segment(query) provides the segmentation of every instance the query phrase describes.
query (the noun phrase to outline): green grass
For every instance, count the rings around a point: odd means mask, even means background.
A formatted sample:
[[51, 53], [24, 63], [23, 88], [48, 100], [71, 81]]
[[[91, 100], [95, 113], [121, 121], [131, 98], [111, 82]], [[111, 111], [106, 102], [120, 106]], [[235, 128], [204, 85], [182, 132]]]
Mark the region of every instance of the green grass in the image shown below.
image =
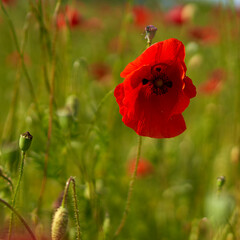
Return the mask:
[[[31, 12], [24, 51], [30, 60], [25, 64], [36, 96], [35, 100], [29, 86], [24, 69], [20, 62], [14, 64], [9, 55], [16, 50], [12, 32], [5, 14], [1, 10], [0, 19], [0, 110], [0, 129], [1, 149], [0, 162], [3, 174], [11, 179], [15, 187], [18, 178], [21, 152], [18, 148], [18, 140], [21, 133], [28, 131], [33, 135], [32, 145], [27, 153], [22, 180], [16, 203], [16, 209], [26, 220], [38, 239], [50, 239], [51, 224], [57, 200], [64, 190], [66, 182], [70, 176], [75, 176], [80, 222], [83, 239], [112, 239], [121, 219], [125, 205], [130, 177], [127, 171], [128, 161], [136, 157], [138, 137], [134, 131], [123, 124], [118, 106], [112, 93], [108, 94], [119, 83], [123, 81], [119, 75], [126, 65], [140, 55], [147, 45], [143, 34], [144, 28], [136, 27], [131, 12], [131, 6], [122, 3], [98, 2], [78, 3], [78, 1], [68, 1], [69, 5], [73, 4], [86, 19], [97, 18], [101, 24], [97, 26], [60, 29], [57, 33], [52, 20], [56, 1], [44, 1], [42, 18], [47, 32], [41, 32], [38, 18], [29, 3], [39, 12], [39, 5], [34, 1], [17, 1], [13, 6], [5, 6], [15, 29], [20, 48], [24, 39], [24, 24], [26, 27], [26, 15]], [[188, 129], [179, 136], [169, 139], [153, 139], [144, 137], [141, 156], [153, 164], [154, 171], [149, 176], [136, 179], [129, 213], [124, 227], [117, 239], [203, 240], [214, 239], [221, 240], [240, 239], [239, 224], [238, 210], [239, 204], [239, 158], [240, 120], [239, 20], [235, 9], [219, 8], [218, 12], [210, 5], [198, 3], [196, 13], [190, 22], [181, 26], [166, 25], [163, 20], [164, 10], [158, 6], [150, 9], [153, 15], [150, 23], [159, 28], [153, 42], [157, 42], [173, 37], [182, 41], [186, 48], [193, 40], [188, 33], [189, 27], [211, 25], [219, 31], [219, 42], [206, 44], [196, 40], [197, 48], [192, 52], [186, 51], [187, 74], [197, 87], [206, 80], [214, 69], [221, 68], [226, 72], [221, 91], [207, 95], [199, 92], [183, 114]], [[69, 212], [69, 223], [65, 239], [76, 239], [76, 233], [72, 194], [70, 189], [66, 205]], [[1, 204], [0, 209], [0, 238], [6, 240], [11, 212]], [[91, 72], [92, 63], [105, 63], [110, 68], [106, 82], [98, 80]], [[66, 101], [70, 95], [76, 96], [79, 103], [79, 110], [74, 118], [58, 113], [64, 109], [66, 114]], [[13, 195], [9, 184], [1, 176], [0, 181], [0, 197], [11, 204]], [[14, 216], [13, 234], [28, 233]], [[46, 157], [48, 160], [45, 186], [40, 206], [39, 201]], [[219, 194], [217, 187], [217, 176], [226, 176], [226, 182]], [[203, 59], [199, 65], [187, 66], [191, 59], [196, 53]], [[111, 221], [105, 237], [102, 228], [107, 215]], [[113, 38], [122, 43], [123, 48], [111, 47]], [[49, 91], [47, 85], [51, 87], [54, 80], [54, 91]], [[54, 95], [54, 101], [50, 102], [50, 94]], [[47, 78], [43, 77], [45, 68]]]

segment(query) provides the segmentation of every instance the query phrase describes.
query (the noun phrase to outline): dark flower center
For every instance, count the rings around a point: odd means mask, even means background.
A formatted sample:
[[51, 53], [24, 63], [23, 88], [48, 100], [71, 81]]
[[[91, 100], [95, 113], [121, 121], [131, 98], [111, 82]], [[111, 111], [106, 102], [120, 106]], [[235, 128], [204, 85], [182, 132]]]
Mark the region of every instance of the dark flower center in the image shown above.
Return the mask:
[[142, 78], [142, 84], [145, 85], [150, 81], [144, 78], [143, 80]]
[[169, 88], [172, 88], [173, 83], [171, 82], [173, 81], [169, 81], [168, 77], [165, 72], [164, 69], [167, 67], [165, 66], [161, 66], [161, 67], [159, 65], [152, 67], [152, 76], [150, 80], [146, 79], [147, 78], [142, 79], [142, 84], [145, 85], [149, 83], [149, 87], [150, 86], [153, 93], [158, 95], [162, 95], [167, 93]]

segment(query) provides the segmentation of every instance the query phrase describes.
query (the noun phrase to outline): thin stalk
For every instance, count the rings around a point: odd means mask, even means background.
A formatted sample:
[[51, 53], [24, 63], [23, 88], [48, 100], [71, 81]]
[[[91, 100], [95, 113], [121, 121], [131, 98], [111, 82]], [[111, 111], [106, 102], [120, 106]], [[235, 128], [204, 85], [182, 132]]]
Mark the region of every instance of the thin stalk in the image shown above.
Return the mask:
[[13, 184], [10, 178], [5, 175], [2, 171], [2, 169], [0, 169], [0, 177], [1, 177], [6, 181], [9, 183], [11, 190], [12, 192], [13, 190]]
[[66, 185], [62, 202], [62, 207], [65, 207], [65, 204], [69, 187], [71, 182], [72, 182], [73, 195], [74, 211], [75, 219], [76, 223], [77, 235], [77, 240], [81, 240], [81, 231], [79, 217], [79, 212], [77, 202], [77, 197], [76, 192], [75, 181], [74, 177], [71, 176], [68, 180], [66, 184]]
[[21, 51], [18, 41], [15, 29], [12, 21], [2, 2], [3, 1], [0, 1], [1, 7], [4, 14], [5, 15], [11, 30], [11, 31], [13, 35], [13, 39], [18, 53], [20, 57], [22, 68], [25, 76], [27, 80], [28, 85], [31, 96], [35, 104], [36, 108], [39, 118], [41, 118], [41, 115], [38, 107], [38, 103], [37, 100], [33, 86], [32, 81], [29, 74], [26, 66], [24, 60], [24, 56]]
[[16, 215], [25, 227], [27, 231], [28, 231], [30, 235], [33, 240], [36, 240], [36, 238], [33, 233], [29, 226], [22, 216], [9, 204], [4, 200], [0, 198], [0, 202], [10, 209], [12, 212], [13, 213]]
[[[20, 168], [20, 172], [16, 187], [14, 193], [14, 195], [12, 201], [12, 207], [14, 208], [15, 206], [17, 194], [19, 189], [23, 173], [24, 165], [25, 158], [26, 154], [26, 152], [22, 151], [21, 164]], [[12, 229], [13, 217], [13, 212], [12, 212], [10, 220], [9, 228], [9, 232], [8, 239], [10, 240], [11, 238]]]
[[[52, 133], [53, 115], [54, 92], [55, 85], [56, 65], [56, 44], [57, 40], [58, 32], [57, 28], [55, 28], [53, 40], [52, 49], [52, 65], [51, 74], [50, 85], [49, 104], [49, 114], [48, 129], [47, 142], [45, 155], [44, 160], [44, 170], [43, 177], [39, 199], [38, 201], [37, 212], [39, 212], [41, 207], [43, 197], [45, 190], [47, 179], [47, 171], [49, 158], [49, 154], [51, 142]], [[55, 8], [53, 20], [54, 20], [54, 23], [59, 10], [61, 4], [61, 0], [58, 0], [58, 1]]]
[[[2, 142], [5, 140], [9, 141], [10, 140], [11, 142], [12, 135], [14, 131], [14, 128], [16, 120], [16, 111], [15, 111], [17, 107], [19, 93], [20, 73], [20, 64], [18, 63], [17, 67], [16, 76], [15, 80], [14, 87], [13, 95], [10, 108], [7, 116], [7, 120], [5, 122], [2, 135]], [[29, 12], [26, 17], [26, 20], [23, 29], [23, 39], [21, 43], [21, 48], [20, 50], [22, 55], [24, 55], [24, 51], [26, 44], [28, 36], [28, 33], [30, 22]]]
[[97, 211], [98, 212], [97, 208], [95, 209], [96, 196], [95, 192], [94, 185], [88, 171], [87, 172], [87, 167], [85, 161], [86, 154], [89, 141], [90, 137], [90, 135], [95, 126], [97, 120], [98, 114], [102, 106], [108, 98], [108, 97], [112, 95], [114, 91], [114, 89], [112, 89], [103, 97], [98, 105], [94, 115], [94, 117], [90, 126], [87, 132], [85, 137], [85, 141], [82, 150], [81, 158], [82, 168], [85, 174], [86, 181], [89, 183], [90, 197], [91, 202], [93, 210], [94, 210], [94, 217], [96, 220], [98, 215]]
[[90, 128], [89, 128], [85, 138], [86, 139], [86, 143], [87, 142], [91, 132], [93, 129], [97, 120], [97, 116], [102, 106], [108, 98], [110, 96], [111, 96], [114, 91], [114, 89], [112, 89], [108, 92], [107, 92], [105, 96], [103, 97], [98, 105], [96, 110], [95, 113], [94, 117], [91, 124]]
[[133, 189], [136, 177], [138, 165], [141, 153], [142, 142], [142, 138], [140, 135], [139, 138], [138, 149], [137, 156], [135, 164], [134, 171], [132, 174], [131, 179], [129, 185], [128, 193], [126, 202], [125, 207], [121, 221], [114, 235], [114, 239], [115, 238], [119, 235], [123, 228], [130, 209], [130, 205], [133, 191]]

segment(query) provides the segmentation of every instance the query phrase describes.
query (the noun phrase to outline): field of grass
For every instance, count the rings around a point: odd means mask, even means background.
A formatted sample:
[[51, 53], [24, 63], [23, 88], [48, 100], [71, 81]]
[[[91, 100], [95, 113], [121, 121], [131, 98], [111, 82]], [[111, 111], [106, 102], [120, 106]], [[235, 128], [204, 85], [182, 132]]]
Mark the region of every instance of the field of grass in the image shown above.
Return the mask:
[[[180, 5], [165, 9], [160, 1], [146, 1], [143, 6], [132, 1], [24, 0], [1, 0], [0, 20], [0, 147], [0, 239], [21, 239], [110, 240], [114, 239], [135, 240], [240, 240], [240, 234], [240, 161], [240, 13], [231, 0], [227, 6], [220, 1], [214, 5], [201, 2], [185, 3], [178, 1]], [[136, 179], [133, 171], [139, 148], [139, 135], [124, 124], [114, 94], [115, 87], [124, 80], [120, 75], [128, 63], [136, 59], [146, 48], [145, 29], [146, 25], [153, 25], [158, 29], [151, 43], [155, 43], [175, 37], [185, 45], [187, 76], [191, 78], [198, 91], [183, 114], [187, 128], [181, 135], [170, 138], [159, 138], [142, 137], [141, 153]], [[30, 148], [24, 152], [19, 147], [19, 136], [27, 131], [33, 136]], [[27, 224], [28, 230], [11, 209], [18, 212]], [[52, 217], [62, 204], [61, 213], [57, 220]], [[118, 231], [123, 216], [127, 216], [124, 226]], [[126, 209], [129, 186], [131, 198]], [[52, 221], [55, 225], [55, 233], [51, 233]]]

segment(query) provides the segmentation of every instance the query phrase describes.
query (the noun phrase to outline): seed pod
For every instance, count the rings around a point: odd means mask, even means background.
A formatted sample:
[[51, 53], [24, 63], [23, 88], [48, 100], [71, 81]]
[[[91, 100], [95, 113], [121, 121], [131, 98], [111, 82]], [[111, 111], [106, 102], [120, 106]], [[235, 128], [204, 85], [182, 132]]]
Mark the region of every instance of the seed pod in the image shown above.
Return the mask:
[[55, 213], [54, 217], [53, 218], [52, 225], [52, 229], [51, 233], [52, 237], [52, 240], [59, 240], [63, 239], [63, 238], [65, 234], [67, 229], [68, 219], [68, 213], [67, 209], [61, 206], [62, 207], [59, 207]]
[[152, 25], [149, 25], [145, 27], [145, 32], [146, 36], [145, 34], [145, 39], [152, 41], [152, 40], [154, 37], [156, 33], [157, 29], [156, 27]]
[[29, 148], [31, 144], [33, 136], [28, 132], [24, 132], [26, 133], [21, 134], [19, 140], [19, 148], [24, 152], [26, 152]]

